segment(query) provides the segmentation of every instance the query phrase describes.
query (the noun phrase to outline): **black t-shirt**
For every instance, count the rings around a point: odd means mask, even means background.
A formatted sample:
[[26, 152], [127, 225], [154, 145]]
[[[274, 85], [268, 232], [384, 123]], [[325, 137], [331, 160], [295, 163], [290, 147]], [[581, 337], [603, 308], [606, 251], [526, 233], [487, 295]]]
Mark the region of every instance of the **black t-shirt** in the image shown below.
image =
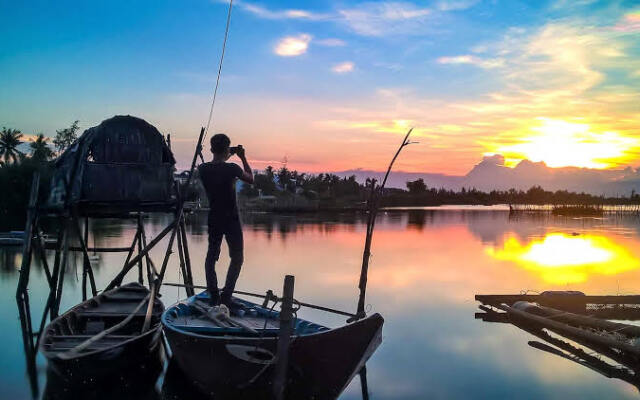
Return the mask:
[[236, 198], [236, 190], [235, 185], [236, 179], [243, 175], [243, 171], [237, 164], [222, 162], [209, 162], [201, 164], [198, 168], [200, 178], [206, 191], [210, 207], [209, 218], [220, 218], [237, 217], [238, 213]]

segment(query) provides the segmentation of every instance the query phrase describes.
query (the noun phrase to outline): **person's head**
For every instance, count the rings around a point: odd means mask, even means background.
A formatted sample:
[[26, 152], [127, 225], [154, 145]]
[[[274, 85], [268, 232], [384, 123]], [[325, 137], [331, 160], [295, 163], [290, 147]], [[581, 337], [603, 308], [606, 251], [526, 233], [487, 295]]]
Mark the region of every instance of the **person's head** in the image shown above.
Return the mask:
[[214, 155], [227, 159], [230, 155], [230, 151], [229, 153], [230, 145], [230, 140], [227, 134], [219, 133], [212, 136], [210, 141], [211, 145], [211, 151]]

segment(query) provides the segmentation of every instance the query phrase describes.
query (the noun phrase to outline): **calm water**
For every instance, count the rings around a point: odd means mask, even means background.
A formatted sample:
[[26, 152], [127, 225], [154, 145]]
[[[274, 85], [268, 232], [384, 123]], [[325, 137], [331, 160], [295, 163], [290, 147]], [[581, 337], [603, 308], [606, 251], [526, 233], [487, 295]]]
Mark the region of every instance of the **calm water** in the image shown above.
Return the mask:
[[[383, 343], [368, 364], [369, 384], [373, 399], [573, 398], [592, 399], [637, 397], [637, 389], [623, 382], [610, 379], [568, 361], [531, 348], [526, 344], [532, 337], [512, 326], [474, 321], [474, 294], [518, 293], [523, 290], [572, 289], [594, 294], [636, 294], [640, 285], [640, 220], [634, 216], [578, 219], [544, 216], [509, 218], [508, 211], [469, 208], [461, 210], [391, 210], [379, 216], [374, 239], [367, 300], [371, 311], [379, 312], [386, 318]], [[346, 214], [288, 216], [265, 214], [244, 215], [246, 252], [245, 263], [237, 288], [261, 293], [270, 288], [280, 293], [284, 274], [296, 275], [295, 296], [301, 300], [347, 310], [355, 310], [365, 223], [361, 216]], [[0, 399], [32, 398], [26, 372], [15, 294], [20, 256], [17, 250], [4, 249], [0, 251], [0, 314], [3, 324], [0, 334], [3, 351], [0, 360]], [[93, 223], [90, 246], [128, 246], [136, 225], [112, 220]], [[190, 246], [196, 283], [204, 284], [203, 262], [206, 249], [206, 218], [190, 215]], [[45, 298], [46, 279], [38, 264], [32, 272], [30, 292], [34, 320], [38, 318]], [[125, 255], [105, 254], [95, 267], [98, 286], [103, 288], [122, 263]], [[82, 262], [78, 261], [69, 267], [61, 311], [80, 301], [78, 274]], [[298, 315], [334, 326], [343, 322], [342, 318], [302, 309]], [[161, 294], [166, 306], [184, 297], [184, 291], [164, 286]], [[170, 220], [157, 216], [146, 221], [147, 235], [158, 233]], [[39, 356], [37, 372], [40, 395], [46, 387], [45, 361]], [[178, 282], [177, 253], [173, 256], [165, 281]], [[357, 377], [341, 398], [360, 399], [360, 389]], [[162, 378], [143, 398], [161, 398]], [[224, 275], [228, 258], [223, 247], [219, 272]], [[162, 250], [154, 250], [153, 254], [159, 261]]]

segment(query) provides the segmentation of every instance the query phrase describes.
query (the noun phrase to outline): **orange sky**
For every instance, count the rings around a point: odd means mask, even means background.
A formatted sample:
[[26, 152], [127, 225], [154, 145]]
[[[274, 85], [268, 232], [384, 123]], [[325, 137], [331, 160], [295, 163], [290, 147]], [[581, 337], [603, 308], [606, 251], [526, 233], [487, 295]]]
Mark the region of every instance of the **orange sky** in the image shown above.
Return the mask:
[[[211, 131], [229, 133], [234, 143], [244, 145], [253, 167], [280, 166], [286, 158], [288, 167], [313, 172], [355, 169], [384, 170], [407, 128], [415, 127], [413, 139], [420, 143], [406, 148], [396, 165], [396, 170], [464, 175], [487, 154], [502, 153], [509, 167], [526, 158], [556, 167], [618, 168], [625, 165], [640, 166], [640, 9], [631, 2], [552, 1], [488, 2], [473, 1], [401, 2], [279, 2], [265, 5], [246, 0], [234, 8], [228, 44]], [[180, 169], [188, 167], [200, 127], [207, 123], [227, 12], [227, 2], [194, 2], [188, 10], [175, 3], [137, 5], [145, 17], [105, 18], [127, 14], [129, 3], [115, 1], [100, 7], [87, 6], [75, 16], [60, 16], [55, 7], [43, 7], [41, 20], [17, 6], [9, 8], [5, 35], [0, 40], [8, 56], [0, 60], [0, 75], [5, 78], [0, 105], [0, 124], [31, 134], [41, 132], [49, 136], [78, 119], [83, 130], [119, 113], [140, 116], [171, 136]]]

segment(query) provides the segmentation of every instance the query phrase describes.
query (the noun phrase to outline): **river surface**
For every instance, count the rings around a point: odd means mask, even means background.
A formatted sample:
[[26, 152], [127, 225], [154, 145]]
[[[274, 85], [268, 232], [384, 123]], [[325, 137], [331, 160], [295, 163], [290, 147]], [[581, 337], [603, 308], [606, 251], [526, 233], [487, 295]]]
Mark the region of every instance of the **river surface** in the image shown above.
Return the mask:
[[[368, 285], [368, 312], [380, 312], [385, 318], [383, 343], [367, 364], [369, 387], [373, 399], [486, 399], [490, 398], [549, 399], [572, 399], [637, 398], [638, 390], [625, 382], [606, 378], [589, 369], [526, 345], [534, 337], [510, 325], [484, 322], [473, 318], [477, 309], [474, 294], [516, 294], [522, 291], [579, 290], [589, 294], [628, 294], [640, 292], [640, 221], [637, 216], [612, 216], [601, 218], [568, 218], [537, 214], [512, 218], [506, 210], [477, 207], [450, 207], [442, 209], [389, 210], [380, 214], [374, 235]], [[301, 214], [297, 215], [244, 214], [245, 261], [237, 289], [263, 293], [269, 288], [280, 294], [285, 273], [296, 275], [295, 298], [303, 301], [351, 311], [355, 310], [365, 228], [364, 216], [355, 214]], [[2, 355], [0, 359], [0, 399], [28, 399], [57, 389], [46, 384], [46, 361], [39, 355], [37, 366], [37, 390], [28, 382], [15, 294], [21, 256], [18, 248], [0, 249], [0, 306]], [[135, 221], [101, 220], [91, 224], [90, 246], [129, 246], [135, 229]], [[195, 284], [205, 283], [202, 266], [207, 246], [206, 215], [190, 215], [187, 223]], [[34, 262], [29, 290], [34, 321], [39, 319], [48, 287], [41, 266]], [[80, 301], [80, 258], [70, 265], [67, 274], [61, 312]], [[104, 254], [94, 265], [98, 287], [104, 287], [123, 263], [124, 254]], [[339, 326], [344, 318], [302, 308], [297, 315], [331, 326]], [[169, 222], [169, 216], [156, 216], [144, 220], [148, 238], [160, 232]], [[184, 290], [164, 286], [162, 299], [167, 306], [186, 296]], [[340, 398], [361, 399], [359, 378], [355, 378]], [[164, 282], [181, 281], [175, 252]], [[162, 398], [162, 377], [139, 398]], [[228, 258], [224, 244], [218, 273], [225, 275]], [[164, 241], [151, 253], [159, 266]], [[137, 279], [135, 270], [124, 281]]]

